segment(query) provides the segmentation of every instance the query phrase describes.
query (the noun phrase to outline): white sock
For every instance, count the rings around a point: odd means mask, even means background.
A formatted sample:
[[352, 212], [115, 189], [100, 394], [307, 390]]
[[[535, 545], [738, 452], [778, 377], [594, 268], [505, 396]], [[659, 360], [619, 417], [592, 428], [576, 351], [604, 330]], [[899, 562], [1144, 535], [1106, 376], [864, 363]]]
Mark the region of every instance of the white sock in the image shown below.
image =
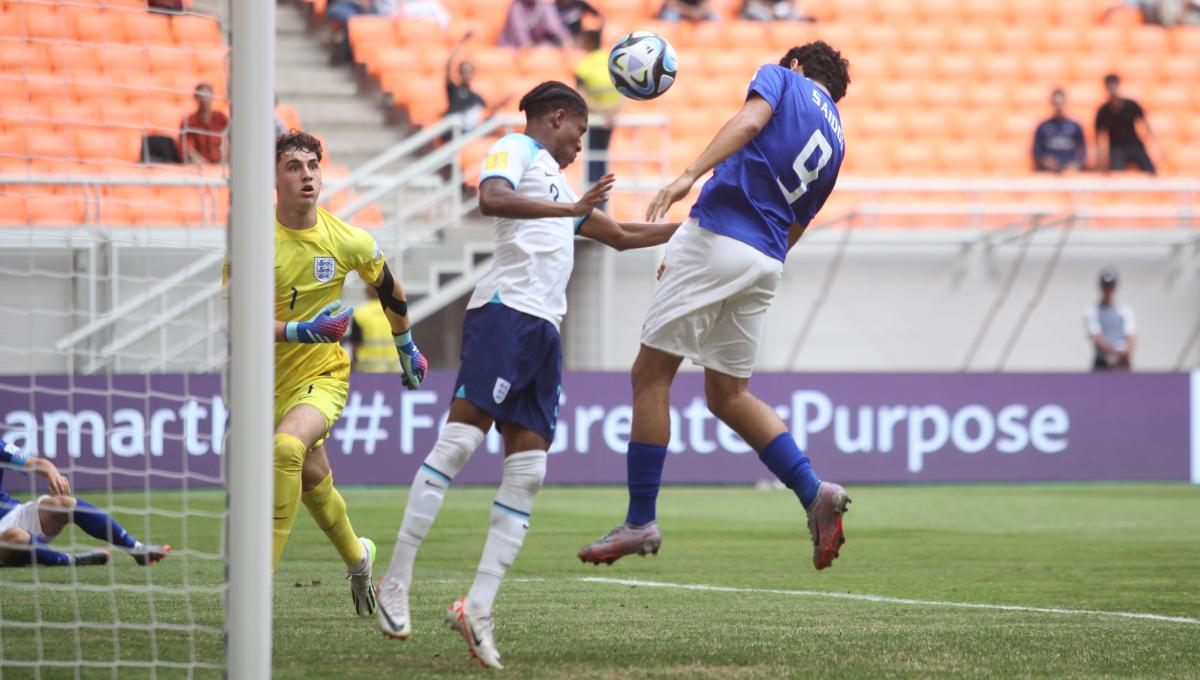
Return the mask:
[[420, 546], [437, 516], [452, 478], [458, 473], [483, 440], [485, 433], [476, 427], [460, 423], [447, 423], [440, 433], [436, 443], [415, 476], [410, 490], [402, 524], [398, 533], [394, 551], [385, 580], [393, 582], [398, 580], [405, 589], [411, 586], [413, 565]]
[[468, 594], [466, 606], [474, 615], [490, 614], [503, 577], [518, 555], [529, 527], [529, 519], [533, 504], [545, 474], [547, 452], [534, 450], [509, 455], [504, 461], [503, 478], [491, 511], [491, 525], [474, 582]]

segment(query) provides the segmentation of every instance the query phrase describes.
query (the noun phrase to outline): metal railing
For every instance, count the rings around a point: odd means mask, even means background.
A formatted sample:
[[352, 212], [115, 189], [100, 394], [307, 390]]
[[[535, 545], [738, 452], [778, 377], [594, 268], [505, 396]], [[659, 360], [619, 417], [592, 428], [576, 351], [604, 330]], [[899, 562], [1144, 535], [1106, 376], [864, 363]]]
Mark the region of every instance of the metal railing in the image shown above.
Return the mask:
[[[835, 244], [837, 254], [797, 335], [792, 354], [799, 353], [838, 274], [840, 257], [854, 244], [883, 242], [914, 243], [941, 239], [983, 244], [1019, 240], [1025, 249], [1036, 233], [1056, 228], [1064, 230], [1040, 278], [1043, 290], [1071, 233], [1079, 234], [1098, 220], [1140, 222], [1151, 218], [1175, 229], [1170, 237], [1179, 243], [1200, 244], [1200, 180], [1087, 176], [1047, 178], [841, 178], [834, 197], [851, 199], [849, 208], [817, 222], [805, 238]], [[109, 309], [99, 312], [92, 290], [84, 323], [53, 343], [57, 352], [87, 356], [84, 372], [98, 370], [145, 337], [162, 332], [182, 304], [211, 316], [221, 287], [211, 273], [224, 257], [224, 233], [217, 221], [224, 178], [196, 175], [151, 177], [56, 175], [0, 175], [0, 185], [78, 186], [86, 202], [85, 219], [70, 232], [48, 229], [60, 236], [42, 238], [37, 227], [19, 238], [0, 237], [0, 247], [22, 247], [33, 243], [126, 242], [125, 247], [189, 247], [200, 254], [177, 271], [121, 302], [116, 286], [123, 278], [114, 257], [107, 272]], [[408, 250], [421, 245], [454, 243], [449, 235], [478, 204], [476, 196], [462, 187], [476, 178], [463, 165], [463, 151], [472, 144], [518, 128], [525, 122], [520, 116], [496, 116], [471, 129], [464, 129], [462, 117], [453, 114], [414, 134], [342, 178], [328, 180], [326, 199], [346, 197], [339, 215], [352, 216], [373, 203], [393, 203], [376, 235], [396, 270], [403, 270]], [[213, 228], [103, 227], [105, 188], [122, 186], [195, 187]], [[490, 245], [464, 242], [446, 280], [431, 268], [430, 285], [412, 307], [415, 322], [469, 291], [489, 265]], [[608, 154], [608, 162], [640, 162], [648, 170], [633, 180], [619, 180], [614, 192], [649, 196], [671, 179], [665, 151], [669, 120], [654, 116], [619, 117], [615, 123], [662, 135], [657, 152]], [[902, 237], [874, 227], [899, 219], [937, 218], [949, 221], [922, 238]], [[1096, 195], [1153, 196], [1163, 200], [1132, 205], [1097, 204]], [[1000, 292], [976, 336], [985, 336], [1009, 293]], [[1005, 345], [1010, 351], [1040, 297], [1033, 297]], [[161, 314], [122, 328], [132, 312], [160, 307]], [[166, 299], [184, 287], [188, 293], [167, 309]], [[576, 167], [598, 158], [585, 148]], [[976, 341], [963, 360], [970, 366], [978, 349]], [[1012, 201], [1011, 194], [1022, 194], [1022, 201]]]

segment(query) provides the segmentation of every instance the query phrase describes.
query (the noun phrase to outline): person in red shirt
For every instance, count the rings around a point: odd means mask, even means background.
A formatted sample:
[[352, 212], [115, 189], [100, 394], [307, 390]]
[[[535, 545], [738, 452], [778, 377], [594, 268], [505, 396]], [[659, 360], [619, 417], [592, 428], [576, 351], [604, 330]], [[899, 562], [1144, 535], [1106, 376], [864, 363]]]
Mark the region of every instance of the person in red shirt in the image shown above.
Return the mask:
[[225, 151], [224, 134], [229, 122], [227, 116], [222, 112], [213, 110], [213, 89], [208, 83], [200, 83], [195, 87], [194, 94], [197, 105], [196, 111], [185, 118], [181, 125], [180, 138], [180, 154], [185, 162], [198, 163], [220, 163], [224, 158]]

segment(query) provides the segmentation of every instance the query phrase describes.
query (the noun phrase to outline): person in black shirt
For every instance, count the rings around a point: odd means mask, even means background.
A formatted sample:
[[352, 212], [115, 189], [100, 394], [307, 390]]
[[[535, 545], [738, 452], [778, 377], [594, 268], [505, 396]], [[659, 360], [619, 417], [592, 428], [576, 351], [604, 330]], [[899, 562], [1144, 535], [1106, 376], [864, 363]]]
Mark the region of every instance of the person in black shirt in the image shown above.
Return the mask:
[[1100, 170], [1123, 170], [1132, 163], [1140, 170], [1152, 174], [1157, 171], [1135, 126], [1139, 120], [1142, 124], [1146, 137], [1152, 140], [1153, 136], [1143, 110], [1136, 101], [1121, 97], [1119, 93], [1120, 79], [1116, 74], [1108, 74], [1103, 81], [1110, 97], [1097, 112], [1095, 121], [1098, 163]]
[[447, 114], [459, 113], [464, 115], [463, 130], [465, 132], [477, 126], [485, 117], [491, 115], [508, 101], [509, 96], [492, 106], [488, 106], [483, 97], [471, 88], [471, 82], [475, 73], [474, 63], [464, 58], [458, 65], [459, 82], [456, 84], [453, 76], [454, 64], [463, 46], [473, 35], [473, 31], [467, 31], [452, 49], [445, 66], [445, 82], [448, 105]]
[[1052, 117], [1042, 122], [1036, 129], [1033, 145], [1033, 155], [1036, 170], [1054, 172], [1074, 171], [1082, 169], [1086, 156], [1086, 146], [1083, 130], [1079, 123], [1065, 116], [1065, 92], [1061, 89], [1055, 89], [1050, 97], [1054, 113]]
[[603, 24], [603, 18], [599, 11], [590, 3], [585, 0], [556, 0], [558, 11], [563, 23], [577, 44], [584, 29], [584, 17], [591, 17], [596, 24]]

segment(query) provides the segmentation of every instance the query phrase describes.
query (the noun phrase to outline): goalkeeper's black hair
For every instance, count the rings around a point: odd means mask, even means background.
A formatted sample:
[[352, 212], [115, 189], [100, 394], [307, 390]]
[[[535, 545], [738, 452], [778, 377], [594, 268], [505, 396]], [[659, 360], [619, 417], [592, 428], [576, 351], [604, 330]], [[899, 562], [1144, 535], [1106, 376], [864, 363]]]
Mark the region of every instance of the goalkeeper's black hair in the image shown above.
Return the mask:
[[527, 119], [536, 118], [558, 109], [566, 109], [580, 114], [586, 117], [588, 113], [588, 106], [581, 96], [571, 87], [559, 81], [546, 81], [536, 86], [521, 98], [518, 109], [525, 112]]
[[791, 48], [778, 63], [782, 66], [789, 69], [791, 60], [797, 60], [807, 78], [819, 82], [827, 88], [835, 103], [845, 96], [850, 80], [848, 72], [849, 63], [839, 52], [823, 41], [816, 41], [804, 45]]
[[318, 162], [322, 160], [323, 150], [321, 141], [314, 136], [302, 130], [292, 129], [278, 137], [276, 141], [275, 154], [277, 164], [287, 152], [300, 150], [310, 152], [316, 155]]

